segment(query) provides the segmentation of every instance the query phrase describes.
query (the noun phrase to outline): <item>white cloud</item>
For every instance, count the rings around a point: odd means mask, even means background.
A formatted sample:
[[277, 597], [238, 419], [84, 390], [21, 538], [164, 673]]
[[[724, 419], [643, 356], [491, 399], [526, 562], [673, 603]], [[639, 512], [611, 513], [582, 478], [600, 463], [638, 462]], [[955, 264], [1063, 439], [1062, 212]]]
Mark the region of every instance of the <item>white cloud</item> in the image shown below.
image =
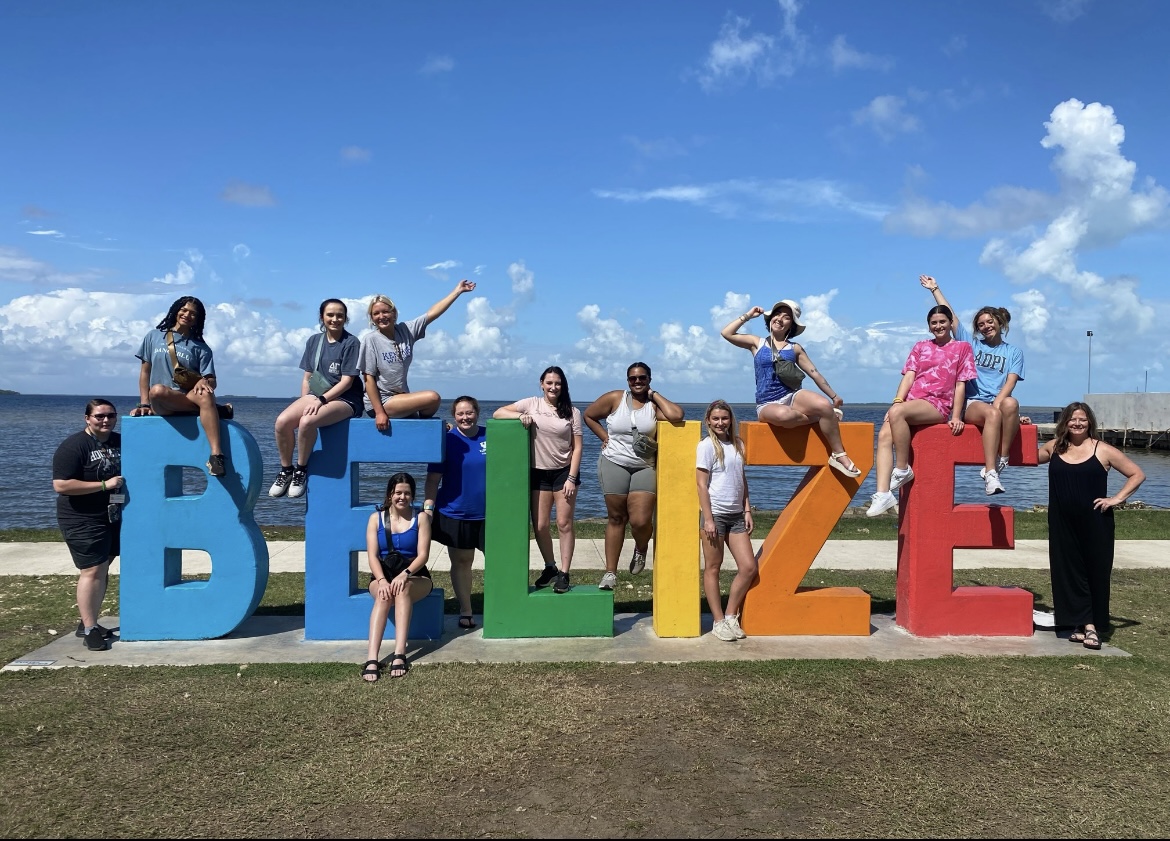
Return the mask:
[[61, 273], [49, 264], [33, 259], [17, 249], [0, 246], [0, 281], [9, 281], [28, 284], [49, 285], [74, 285], [84, 283], [99, 278], [98, 272]]
[[[1046, 350], [1046, 335], [1050, 319], [1050, 313], [1044, 293], [1037, 289], [1030, 289], [1012, 295], [1015, 312], [1013, 320], [1018, 323], [1018, 329], [1022, 332], [1029, 347], [1039, 350]], [[1017, 324], [1009, 324], [1009, 340], [1015, 340], [1014, 331], [1010, 329]]]
[[346, 163], [356, 164], [367, 163], [372, 159], [372, 152], [368, 149], [352, 145], [341, 148], [340, 154], [341, 160]]
[[485, 264], [481, 264], [474, 267], [473, 272], [476, 276], [482, 275], [483, 271], [487, 268]]
[[[1150, 178], [1135, 189], [1136, 165], [1120, 153], [1125, 134], [1112, 109], [1097, 102], [1087, 105], [1073, 98], [1059, 104], [1052, 112], [1041, 146], [1058, 150], [1053, 165], [1061, 185], [1060, 210], [1038, 237], [1025, 228], [1006, 238], [994, 238], [985, 245], [980, 262], [998, 269], [1016, 283], [1028, 283], [1045, 276], [1068, 288], [1076, 298], [1091, 297], [1109, 305], [1103, 311], [1111, 321], [1130, 323], [1140, 333], [1154, 324], [1154, 308], [1137, 295], [1137, 282], [1131, 278], [1107, 278], [1077, 266], [1081, 250], [1107, 247], [1167, 221], [1170, 195]], [[1029, 240], [1022, 248], [1012, 244]]]
[[848, 44], [846, 36], [842, 34], [837, 36], [830, 45], [828, 52], [833, 69], [838, 72], [850, 69], [865, 69], [888, 70], [892, 67], [894, 62], [891, 58], [862, 52], [855, 49]]
[[577, 312], [577, 319], [586, 335], [575, 343], [576, 356], [567, 363], [567, 373], [593, 380], [616, 377], [623, 374], [630, 363], [637, 360], [642, 354], [644, 347], [637, 333], [626, 329], [614, 318], [600, 318], [600, 306], [590, 303]]
[[658, 200], [688, 203], [729, 218], [750, 218], [783, 221], [806, 221], [841, 215], [854, 215], [874, 220], [883, 219], [890, 211], [890, 207], [852, 197], [845, 185], [825, 179], [775, 179], [769, 180], [738, 179], [697, 185], [683, 185], [645, 190], [593, 190], [595, 196], [627, 203], [641, 203]]
[[730, 14], [722, 26], [719, 35], [710, 47], [698, 75], [699, 83], [704, 90], [713, 91], [726, 86], [740, 84], [754, 77], [758, 84], [766, 85], [780, 77], [791, 77], [806, 60], [808, 48], [806, 38], [795, 23], [800, 7], [798, 0], [778, 0], [784, 20], [781, 29], [775, 36], [761, 32], [750, 32], [751, 20]]
[[63, 233], [56, 230], [35, 230], [26, 232], [32, 235], [45, 236], [50, 236], [55, 238], [59, 238], [65, 236]]
[[901, 97], [893, 95], [882, 95], [874, 98], [869, 104], [853, 113], [853, 120], [856, 125], [868, 126], [884, 140], [888, 142], [899, 134], [919, 131], [920, 123], [917, 117], [905, 111], [906, 100]]
[[424, 267], [424, 271], [428, 272], [433, 277], [440, 280], [447, 280], [449, 276], [448, 271], [461, 265], [460, 261], [450, 260], [437, 262]]
[[455, 63], [452, 57], [448, 55], [430, 55], [418, 72], [424, 75], [431, 75], [450, 72], [454, 69]]
[[395, 264], [399, 261], [397, 257], [388, 257], [383, 265], [388, 265]]
[[187, 261], [180, 261], [175, 272], [166, 274], [162, 277], [153, 278], [152, 282], [161, 284], [170, 285], [182, 286], [191, 284], [194, 280], [195, 272], [193, 267]]
[[949, 57], [955, 57], [965, 52], [968, 44], [966, 35], [958, 34], [951, 37], [940, 49], [943, 53]]
[[534, 273], [525, 266], [524, 260], [520, 260], [510, 264], [507, 271], [511, 281], [511, 287], [514, 294], [523, 298], [531, 296], [534, 286]]
[[239, 243], [234, 246], [232, 250], [233, 257], [237, 262], [245, 260], [251, 256], [251, 250], [245, 243]]
[[884, 220], [884, 226], [887, 231], [925, 237], [939, 236], [966, 237], [983, 235], [993, 232], [1020, 228], [1049, 217], [1059, 205], [1058, 198], [1038, 190], [1012, 186], [1001, 186], [989, 190], [984, 198], [964, 208], [958, 208], [946, 202], [934, 202], [912, 194]]
[[635, 136], [627, 136], [623, 139], [632, 146], [640, 156], [649, 159], [663, 159], [688, 155], [688, 151], [679, 141], [669, 137], [657, 139], [642, 139]]
[[231, 181], [221, 193], [220, 198], [224, 201], [248, 207], [272, 207], [277, 203], [270, 190], [267, 186], [250, 184], [239, 181]]
[[456, 337], [442, 330], [428, 334], [426, 341], [420, 345], [415, 364], [423, 375], [445, 375], [463, 377], [504, 377], [531, 374], [527, 357], [517, 349], [507, 329], [516, 322], [515, 312], [510, 308], [495, 310], [486, 297], [472, 297], [467, 306], [467, 319], [461, 333]]
[[1059, 23], [1069, 23], [1086, 13], [1092, 0], [1040, 0], [1040, 6], [1043, 12], [1053, 20]]

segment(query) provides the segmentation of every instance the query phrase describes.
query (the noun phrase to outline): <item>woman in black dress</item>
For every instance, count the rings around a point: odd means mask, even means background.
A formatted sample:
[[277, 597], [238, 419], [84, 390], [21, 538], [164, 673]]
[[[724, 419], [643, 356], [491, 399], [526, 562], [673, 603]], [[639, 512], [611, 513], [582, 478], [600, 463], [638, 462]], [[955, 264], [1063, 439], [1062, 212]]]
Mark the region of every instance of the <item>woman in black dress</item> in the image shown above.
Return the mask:
[[[1093, 650], [1101, 649], [1100, 633], [1109, 623], [1110, 580], [1114, 558], [1114, 508], [1131, 496], [1146, 478], [1143, 471], [1120, 450], [1094, 438], [1097, 424], [1091, 408], [1086, 403], [1074, 402], [1065, 407], [1058, 420], [1054, 439], [1045, 443], [1039, 450], [1039, 463], [1049, 463], [1049, 542], [1050, 568], [1056, 626], [1075, 626], [1070, 640]], [[1108, 470], [1115, 468], [1127, 479], [1117, 495], [1108, 496]]]

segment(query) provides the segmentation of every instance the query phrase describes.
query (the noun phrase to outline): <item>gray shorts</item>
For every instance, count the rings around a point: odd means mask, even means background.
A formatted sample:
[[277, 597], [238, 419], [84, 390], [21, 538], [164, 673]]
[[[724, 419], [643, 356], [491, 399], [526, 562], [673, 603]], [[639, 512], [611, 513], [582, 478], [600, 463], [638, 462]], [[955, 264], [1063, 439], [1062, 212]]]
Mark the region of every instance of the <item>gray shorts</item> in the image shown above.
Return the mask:
[[618, 465], [601, 454], [598, 461], [598, 479], [603, 495], [626, 495], [633, 492], [641, 492], [656, 493], [656, 473], [654, 468], [644, 464], [640, 466], [630, 468]]
[[712, 516], [714, 520], [717, 534], [721, 535], [745, 533], [747, 532], [746, 518], [742, 512], [735, 514], [722, 514], [713, 512]]

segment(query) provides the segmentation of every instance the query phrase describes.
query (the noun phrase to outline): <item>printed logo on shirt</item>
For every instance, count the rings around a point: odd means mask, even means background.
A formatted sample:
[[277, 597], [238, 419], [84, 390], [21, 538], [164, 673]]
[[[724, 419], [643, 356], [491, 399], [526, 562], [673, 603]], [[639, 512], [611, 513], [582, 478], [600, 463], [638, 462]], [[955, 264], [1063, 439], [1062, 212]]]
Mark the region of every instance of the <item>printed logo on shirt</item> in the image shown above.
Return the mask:
[[486, 455], [487, 449], [487, 442], [482, 440], [479, 444], [480, 455]]
[[340, 375], [340, 361], [335, 361], [330, 363], [329, 368], [329, 373], [335, 375]]
[[975, 361], [977, 366], [983, 368], [997, 371], [1004, 374], [1006, 368], [1007, 360], [1006, 356], [993, 353], [981, 349], [975, 356]]

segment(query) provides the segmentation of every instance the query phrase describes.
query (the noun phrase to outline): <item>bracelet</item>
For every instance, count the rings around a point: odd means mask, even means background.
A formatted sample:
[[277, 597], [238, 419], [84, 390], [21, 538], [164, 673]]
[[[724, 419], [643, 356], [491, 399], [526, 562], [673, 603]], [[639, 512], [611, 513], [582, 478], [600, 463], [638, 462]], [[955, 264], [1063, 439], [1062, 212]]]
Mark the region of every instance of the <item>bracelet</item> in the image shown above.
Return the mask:
[[101, 489], [104, 493], [107, 489], [106, 483], [104, 479], [101, 480]]
[[574, 484], [579, 486], [582, 483], [579, 476], [568, 475], [566, 480], [573, 482]]
[[745, 322], [749, 320], [749, 316], [746, 314], [744, 314], [740, 316], [741, 321]]
[[407, 576], [407, 578], [411, 577], [412, 573], [409, 567], [407, 567], [401, 572]]
[[323, 395], [313, 395], [319, 400], [321, 405], [325, 405], [329, 402], [327, 398]]
[[424, 513], [435, 512], [435, 505], [424, 505], [422, 509]]
[[381, 581], [385, 581], [385, 580], [384, 576], [383, 578], [375, 578], [374, 581], [376, 582]]
[[148, 403], [146, 403], [141, 402], [136, 405], [136, 408], [151, 408], [151, 404], [147, 402]]
[[902, 403], [904, 402], [903, 398], [897, 397], [895, 397], [892, 402], [895, 404]]

